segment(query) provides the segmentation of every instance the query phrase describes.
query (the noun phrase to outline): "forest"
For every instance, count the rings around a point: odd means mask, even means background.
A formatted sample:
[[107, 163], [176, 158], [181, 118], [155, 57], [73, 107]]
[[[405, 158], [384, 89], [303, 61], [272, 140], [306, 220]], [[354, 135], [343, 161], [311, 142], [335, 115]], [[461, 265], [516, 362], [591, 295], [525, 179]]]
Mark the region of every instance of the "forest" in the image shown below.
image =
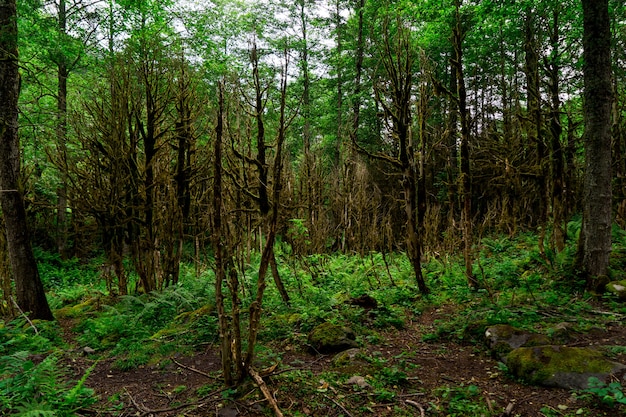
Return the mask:
[[[0, 8], [0, 414], [23, 416], [259, 416], [613, 416], [625, 412], [626, 290], [626, 6], [620, 0], [294, 0], [160, 0], [6, 0]], [[592, 355], [585, 363], [608, 360], [609, 365], [578, 371], [584, 382], [563, 384], [524, 374], [523, 350], [527, 345]], [[326, 336], [339, 334], [339, 346], [326, 346]]]

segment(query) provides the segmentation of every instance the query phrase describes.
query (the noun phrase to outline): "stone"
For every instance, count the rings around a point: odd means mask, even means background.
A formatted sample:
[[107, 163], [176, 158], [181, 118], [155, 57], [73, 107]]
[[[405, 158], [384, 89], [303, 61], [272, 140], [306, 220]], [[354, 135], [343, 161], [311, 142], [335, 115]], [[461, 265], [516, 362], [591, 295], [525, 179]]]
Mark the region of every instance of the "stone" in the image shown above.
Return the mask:
[[362, 389], [367, 389], [371, 388], [371, 386], [366, 380], [363, 376], [355, 375], [351, 377], [346, 381], [345, 385], [355, 385]]
[[366, 310], [370, 310], [378, 308], [378, 303], [376, 299], [367, 294], [360, 295], [362, 296], [349, 299], [348, 302], [349, 304], [361, 307]]
[[523, 330], [518, 329], [506, 324], [499, 324], [490, 327], [485, 330], [485, 338], [490, 349], [493, 355], [500, 360], [506, 363], [506, 357], [511, 351], [520, 347], [538, 346], [543, 345], [548, 345], [552, 343], [550, 339], [544, 335]]
[[357, 348], [350, 348], [352, 349], [345, 350], [335, 355], [331, 361], [331, 364], [336, 367], [348, 366], [358, 361], [359, 361], [358, 356], [361, 352], [361, 349]]
[[619, 281], [615, 281], [609, 282], [606, 286], [606, 291], [607, 291], [612, 294], [617, 296], [620, 300], [625, 301], [626, 301], [626, 280], [623, 280]]
[[343, 351], [349, 349], [358, 347], [355, 338], [354, 332], [350, 329], [346, 327], [335, 325], [329, 322], [325, 322], [315, 327], [308, 335], [308, 340], [311, 347], [315, 352], [322, 353], [334, 353]]
[[576, 332], [572, 323], [562, 322], [555, 325], [549, 332], [553, 341], [561, 344], [565, 344], [570, 342], [572, 338], [572, 334]]
[[551, 345], [544, 346], [519, 347], [511, 351], [506, 358], [506, 363], [512, 375], [530, 384], [568, 389], [587, 389], [589, 377], [595, 377], [602, 381], [607, 381], [610, 376], [625, 371], [626, 366], [605, 358], [600, 352], [590, 348], [582, 348]]

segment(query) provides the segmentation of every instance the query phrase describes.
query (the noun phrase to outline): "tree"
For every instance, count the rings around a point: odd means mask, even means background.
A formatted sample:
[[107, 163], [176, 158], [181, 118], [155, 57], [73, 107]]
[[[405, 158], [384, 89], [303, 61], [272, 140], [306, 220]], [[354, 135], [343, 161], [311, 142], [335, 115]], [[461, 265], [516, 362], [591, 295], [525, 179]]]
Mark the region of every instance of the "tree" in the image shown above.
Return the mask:
[[32, 249], [28, 228], [23, 196], [20, 181], [20, 159], [18, 129], [18, 102], [20, 83], [18, 65], [16, 0], [1, 0], [0, 5], [0, 200], [5, 221], [7, 241], [11, 269], [14, 277], [17, 303], [22, 311], [29, 312], [32, 318], [52, 320], [53, 316], [48, 304]]
[[581, 234], [582, 258], [582, 269], [586, 277], [588, 287], [593, 288], [598, 277], [607, 275], [611, 248], [612, 204], [611, 171], [611, 116], [613, 97], [611, 78], [611, 38], [608, 0], [582, 0], [583, 12], [583, 56], [584, 62], [583, 67], [584, 81], [583, 105], [585, 128], [584, 134], [585, 156], [585, 174], [583, 196], [583, 229]]
[[472, 270], [472, 241], [473, 237], [472, 218], [472, 202], [470, 160], [470, 114], [467, 105], [467, 96], [463, 66], [463, 42], [465, 35], [465, 29], [463, 28], [461, 16], [461, 0], [455, 1], [455, 25], [453, 29], [453, 43], [455, 54], [453, 63], [456, 67], [456, 94], [461, 125], [460, 156], [460, 192], [462, 203], [462, 224], [464, 248], [465, 273], [471, 288], [478, 288], [478, 282], [475, 277]]

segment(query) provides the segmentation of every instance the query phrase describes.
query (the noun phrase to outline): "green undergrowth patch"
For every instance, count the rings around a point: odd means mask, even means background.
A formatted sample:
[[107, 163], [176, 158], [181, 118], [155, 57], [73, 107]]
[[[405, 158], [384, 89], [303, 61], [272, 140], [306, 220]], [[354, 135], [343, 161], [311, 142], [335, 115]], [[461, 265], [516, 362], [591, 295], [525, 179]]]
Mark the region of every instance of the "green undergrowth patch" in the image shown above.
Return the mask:
[[39, 362], [35, 362], [28, 352], [23, 351], [0, 357], [0, 411], [9, 412], [14, 416], [74, 416], [77, 411], [87, 407], [96, 402], [93, 390], [85, 387], [85, 382], [93, 367], [88, 370], [78, 381], [70, 381], [70, 374], [59, 362], [59, 357], [55, 354], [51, 354]]
[[[418, 291], [410, 262], [403, 253], [329, 254], [295, 256], [283, 242], [276, 246], [278, 270], [290, 297], [289, 304], [282, 300], [269, 273], [256, 352], [259, 364], [268, 367], [283, 361], [287, 351], [306, 352], [307, 335], [316, 326], [325, 322], [350, 327], [357, 336], [356, 342], [370, 352], [362, 357], [364, 377], [371, 388], [366, 391], [344, 383], [351, 376], [337, 370], [317, 375], [302, 369], [294, 369], [271, 378], [294, 399], [311, 399], [293, 409], [308, 409], [308, 415], [341, 414], [342, 410], [330, 399], [342, 395], [341, 402], [360, 415], [377, 415], [373, 404], [396, 401], [399, 393], [417, 372], [408, 360], [386, 357], [384, 346], [388, 335], [413, 325], [424, 311], [438, 311], [438, 318], [421, 339], [428, 341], [449, 340], [476, 345], [481, 341], [487, 326], [504, 322], [518, 328], [547, 333], [558, 323], [571, 322], [575, 330], [585, 330], [626, 313], [626, 307], [611, 298], [603, 298], [583, 292], [572, 266], [576, 242], [569, 241], [564, 251], [557, 253], [549, 249], [548, 239], [543, 254], [538, 250], [537, 235], [527, 233], [516, 236], [488, 236], [475, 245], [473, 272], [481, 287], [477, 290], [468, 287], [462, 257], [457, 255], [424, 256], [423, 273], [432, 294], [425, 296]], [[95, 350], [94, 358], [114, 358], [114, 366], [125, 371], [143, 365], [162, 365], [174, 354], [197, 352], [217, 344], [219, 337], [217, 315], [214, 303], [214, 275], [206, 265], [196, 277], [196, 265], [182, 263], [179, 284], [150, 294], [109, 296], [98, 271], [98, 260], [86, 263], [68, 261], [40, 252], [38, 257], [51, 305], [57, 318], [69, 320], [73, 326], [75, 348], [89, 347]], [[3, 356], [25, 375], [37, 375], [39, 366], [59, 368], [60, 351], [68, 347], [61, 338], [62, 330], [57, 323], [34, 323], [35, 328], [22, 318], [9, 323], [0, 323], [0, 347], [7, 353]], [[432, 393], [437, 400], [424, 405], [432, 415], [489, 415], [488, 405], [473, 385], [439, 387]], [[248, 317], [247, 308], [256, 295], [259, 255], [253, 253], [239, 272], [241, 320], [245, 333]], [[626, 262], [626, 234], [615, 231], [616, 250], [611, 262], [616, 274]], [[376, 302], [375, 306], [362, 307], [353, 301], [360, 297], [372, 297]], [[80, 384], [76, 381], [67, 385], [55, 383], [62, 395]], [[0, 392], [6, 404], [17, 407], [19, 401]], [[600, 303], [604, 312], [615, 312], [616, 316], [593, 314]], [[409, 409], [400, 407], [393, 415], [412, 415]], [[573, 237], [580, 226], [575, 222], [567, 227]], [[31, 361], [31, 355], [42, 355], [50, 361]], [[610, 354], [621, 355], [623, 351], [615, 347]], [[80, 388], [80, 398], [90, 397]], [[8, 378], [17, 377], [17, 371], [12, 371]], [[227, 295], [226, 308], [230, 310], [230, 299]], [[59, 371], [56, 381], [65, 380]]]

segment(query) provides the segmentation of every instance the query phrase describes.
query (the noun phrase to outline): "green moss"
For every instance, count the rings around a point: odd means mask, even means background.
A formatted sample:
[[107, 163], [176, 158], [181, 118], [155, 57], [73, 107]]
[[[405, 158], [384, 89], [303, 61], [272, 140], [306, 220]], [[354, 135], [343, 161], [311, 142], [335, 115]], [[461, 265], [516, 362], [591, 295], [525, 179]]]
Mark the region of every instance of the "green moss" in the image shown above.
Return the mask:
[[325, 353], [333, 351], [340, 351], [350, 348], [357, 347], [353, 332], [349, 329], [335, 325], [329, 322], [325, 322], [314, 328], [309, 335], [309, 341], [313, 347], [321, 353]]
[[622, 280], [620, 281], [613, 281], [606, 284], [606, 290], [611, 293], [617, 296], [622, 300], [626, 299], [626, 280]]
[[93, 310], [96, 305], [100, 303], [100, 297], [91, 297], [80, 303], [72, 306], [66, 306], [55, 311], [55, 317], [60, 318], [74, 318], [82, 316], [85, 313]]
[[555, 346], [541, 346], [539, 347], [523, 347], [513, 350], [507, 357], [507, 364], [512, 374], [532, 384], [550, 385], [551, 380], [557, 375], [566, 374], [596, 374], [609, 373], [614, 369], [615, 364], [603, 357], [601, 353], [591, 349]]

